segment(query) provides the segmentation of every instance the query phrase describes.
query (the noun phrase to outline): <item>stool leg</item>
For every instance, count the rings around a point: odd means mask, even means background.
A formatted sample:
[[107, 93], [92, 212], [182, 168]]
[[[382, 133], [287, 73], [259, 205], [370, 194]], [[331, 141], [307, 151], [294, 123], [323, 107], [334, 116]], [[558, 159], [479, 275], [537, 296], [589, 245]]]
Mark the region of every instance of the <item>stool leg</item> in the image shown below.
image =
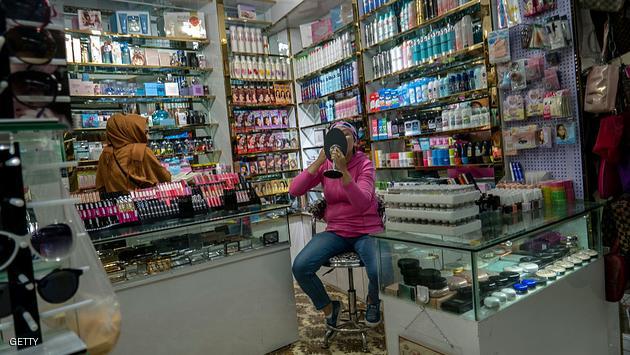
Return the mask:
[[334, 330], [330, 329], [328, 329], [325, 334], [324, 341], [322, 348], [327, 349], [330, 347], [330, 343], [336, 334], [336, 333]]
[[358, 320], [357, 312], [356, 297], [356, 290], [354, 289], [353, 274], [353, 268], [348, 268], [348, 276], [349, 286], [348, 293], [349, 313], [349, 317], [352, 322], [356, 323]]
[[361, 333], [362, 341], [363, 352], [368, 353], [367, 336], [365, 332], [363, 332]]

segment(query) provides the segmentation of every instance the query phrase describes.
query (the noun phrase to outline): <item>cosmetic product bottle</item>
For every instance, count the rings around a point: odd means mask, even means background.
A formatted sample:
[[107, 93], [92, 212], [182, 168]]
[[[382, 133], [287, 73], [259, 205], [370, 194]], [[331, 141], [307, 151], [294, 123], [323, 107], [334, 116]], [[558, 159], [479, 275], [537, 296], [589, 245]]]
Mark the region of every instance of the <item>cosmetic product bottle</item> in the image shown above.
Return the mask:
[[237, 36], [237, 30], [236, 26], [233, 25], [229, 27], [230, 35], [230, 47], [232, 52], [236, 52], [238, 51]]

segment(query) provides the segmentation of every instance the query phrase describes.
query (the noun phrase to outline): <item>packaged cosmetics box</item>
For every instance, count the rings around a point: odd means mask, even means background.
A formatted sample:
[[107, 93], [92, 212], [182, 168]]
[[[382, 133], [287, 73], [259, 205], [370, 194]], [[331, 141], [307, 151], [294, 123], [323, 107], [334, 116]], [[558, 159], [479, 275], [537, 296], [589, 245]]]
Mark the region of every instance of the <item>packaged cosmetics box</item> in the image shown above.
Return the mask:
[[318, 21], [316, 21], [311, 25], [312, 41], [316, 43], [325, 39], [329, 37], [333, 32], [331, 20], [330, 16], [327, 16], [322, 19]]
[[330, 10], [330, 16], [331, 20], [332, 30], [335, 31], [349, 23], [353, 22], [353, 17], [352, 6], [348, 4], [343, 4]]
[[203, 12], [166, 12], [163, 17], [164, 25], [164, 29], [167, 37], [179, 37], [206, 38], [205, 15]]
[[310, 22], [312, 23], [308, 23], [300, 25], [299, 30], [300, 28], [300, 34], [302, 45], [303, 47], [307, 47], [311, 45], [313, 43], [312, 28], [312, 24], [315, 22]]
[[240, 4], [237, 4], [237, 10], [238, 18], [243, 19], [255, 20], [256, 18], [256, 8], [252, 6]]
[[128, 34], [151, 35], [150, 20], [150, 16], [148, 12], [142, 11], [116, 11], [114, 16], [110, 16], [110, 25], [113, 32]]

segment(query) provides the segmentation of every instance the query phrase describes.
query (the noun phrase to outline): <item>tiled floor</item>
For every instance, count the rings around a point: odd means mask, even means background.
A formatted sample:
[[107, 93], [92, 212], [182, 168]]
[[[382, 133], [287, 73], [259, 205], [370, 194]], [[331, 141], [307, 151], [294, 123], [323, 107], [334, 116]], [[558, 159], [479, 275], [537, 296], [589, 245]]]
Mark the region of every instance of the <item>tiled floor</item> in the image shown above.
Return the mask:
[[[325, 331], [324, 319], [322, 313], [317, 311], [307, 297], [296, 284], [295, 289], [299, 328], [299, 341], [289, 346], [272, 353], [273, 355], [322, 354], [363, 354], [360, 335], [347, 335], [338, 334], [333, 340], [329, 349], [323, 349], [321, 346]], [[383, 324], [369, 331], [368, 336], [369, 343], [368, 348], [370, 354], [386, 354], [385, 338]], [[347, 304], [347, 298], [344, 294], [329, 288], [328, 291], [332, 299], [341, 299], [346, 306]]]

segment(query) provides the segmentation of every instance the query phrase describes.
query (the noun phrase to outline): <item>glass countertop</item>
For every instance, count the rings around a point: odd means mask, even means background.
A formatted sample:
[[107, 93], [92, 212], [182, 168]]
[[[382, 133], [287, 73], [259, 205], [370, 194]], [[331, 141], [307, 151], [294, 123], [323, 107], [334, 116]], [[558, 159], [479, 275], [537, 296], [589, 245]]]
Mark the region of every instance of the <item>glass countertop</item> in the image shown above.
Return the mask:
[[286, 210], [291, 205], [281, 204], [261, 205], [241, 207], [238, 211], [213, 211], [209, 213], [195, 216], [191, 218], [179, 218], [154, 221], [143, 224], [89, 232], [90, 237], [95, 245], [112, 242], [118, 240], [131, 237], [140, 236], [144, 234], [167, 231], [169, 230], [194, 226], [206, 223], [219, 222], [217, 221], [239, 218], [262, 213], [268, 213], [276, 211]]
[[421, 233], [415, 233], [387, 230], [374, 236], [377, 238], [387, 240], [409, 242], [468, 251], [479, 251], [507, 241], [513, 239], [554, 226], [586, 214], [603, 206], [603, 204], [585, 201], [576, 201], [575, 203], [558, 206], [545, 207], [542, 209], [514, 214], [503, 214], [499, 212], [488, 212], [480, 214], [482, 229], [478, 231], [456, 237]]

